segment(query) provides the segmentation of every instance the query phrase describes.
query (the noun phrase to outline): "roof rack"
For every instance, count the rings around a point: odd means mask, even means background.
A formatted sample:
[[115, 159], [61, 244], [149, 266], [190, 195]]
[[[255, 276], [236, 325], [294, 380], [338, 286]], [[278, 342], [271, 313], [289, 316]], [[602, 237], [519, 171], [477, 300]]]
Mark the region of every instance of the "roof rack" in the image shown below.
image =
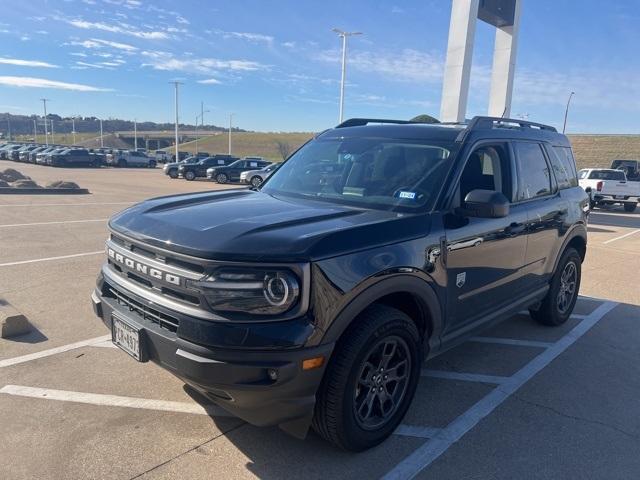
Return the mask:
[[533, 128], [549, 132], [558, 132], [555, 127], [539, 123], [524, 120], [508, 118], [483, 116], [474, 116], [467, 125], [467, 128], [461, 132], [456, 140], [461, 142], [471, 131], [484, 129], [505, 128], [515, 128], [526, 129]]
[[366, 125], [370, 123], [393, 124], [407, 124], [418, 123], [406, 120], [381, 119], [359, 118], [351, 118], [339, 124], [334, 128], [342, 128], [358, 126], [362, 126]]

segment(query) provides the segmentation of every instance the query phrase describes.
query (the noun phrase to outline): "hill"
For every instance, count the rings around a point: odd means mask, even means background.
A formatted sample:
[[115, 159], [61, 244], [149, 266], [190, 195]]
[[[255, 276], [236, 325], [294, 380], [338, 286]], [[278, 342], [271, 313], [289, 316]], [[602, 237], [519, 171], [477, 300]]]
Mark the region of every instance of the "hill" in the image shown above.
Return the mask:
[[609, 167], [613, 159], [640, 159], [640, 135], [568, 135], [573, 147], [575, 157], [578, 169], [592, 167]]

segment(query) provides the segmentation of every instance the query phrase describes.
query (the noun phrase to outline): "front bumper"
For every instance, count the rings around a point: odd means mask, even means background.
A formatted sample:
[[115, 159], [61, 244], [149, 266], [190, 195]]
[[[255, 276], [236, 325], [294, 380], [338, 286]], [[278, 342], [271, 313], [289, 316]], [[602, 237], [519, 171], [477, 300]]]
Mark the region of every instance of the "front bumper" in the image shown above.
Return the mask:
[[[211, 321], [198, 323], [201, 329], [226, 329], [225, 338], [228, 342], [235, 338], [238, 345], [221, 347], [200, 344], [181, 337], [181, 326], [190, 324], [187, 318], [180, 316], [180, 324], [175, 332], [162, 327], [104, 292], [109, 287], [101, 273], [92, 296], [93, 311], [111, 331], [114, 312], [132, 326], [139, 329], [142, 360], [157, 363], [171, 372], [229, 412], [254, 425], [261, 426], [279, 425], [293, 435], [304, 437], [311, 420], [315, 403], [315, 395], [321, 381], [327, 361], [335, 344], [328, 344], [312, 348], [243, 348], [240, 343], [252, 334], [246, 323], [238, 324], [237, 328], [227, 322], [223, 326]], [[303, 360], [324, 355], [325, 361], [322, 367], [309, 370], [302, 370]], [[134, 301], [144, 305], [144, 299], [118, 285], [118, 291]], [[210, 332], [203, 334], [202, 338], [219, 338]], [[156, 309], [162, 311], [161, 307], [151, 304]]]

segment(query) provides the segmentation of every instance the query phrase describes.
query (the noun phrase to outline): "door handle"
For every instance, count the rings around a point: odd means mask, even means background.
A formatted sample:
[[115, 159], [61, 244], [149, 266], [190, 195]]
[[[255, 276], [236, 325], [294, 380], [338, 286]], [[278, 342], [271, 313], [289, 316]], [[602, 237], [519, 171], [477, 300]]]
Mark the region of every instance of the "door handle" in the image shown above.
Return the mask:
[[526, 228], [524, 223], [522, 223], [512, 222], [510, 225], [505, 228], [505, 232], [509, 235], [515, 235], [523, 232]]

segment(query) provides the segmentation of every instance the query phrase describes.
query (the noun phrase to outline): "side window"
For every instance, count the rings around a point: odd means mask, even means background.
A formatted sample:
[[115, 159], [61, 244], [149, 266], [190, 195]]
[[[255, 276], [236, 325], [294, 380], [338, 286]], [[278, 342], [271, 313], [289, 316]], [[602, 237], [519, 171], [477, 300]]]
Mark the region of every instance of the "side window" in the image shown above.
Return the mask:
[[540, 144], [531, 142], [514, 142], [514, 147], [518, 172], [518, 191], [516, 197], [516, 201], [520, 201], [547, 195], [551, 193], [551, 184], [550, 171]]
[[581, 179], [585, 179], [587, 176], [589, 172], [588, 170], [580, 170], [578, 174], [578, 178]]
[[[565, 188], [574, 187], [578, 185], [575, 162], [571, 148], [565, 147], [553, 147], [553, 149], [561, 163], [563, 169], [566, 173], [568, 186], [564, 187], [560, 185], [561, 181], [556, 170], [556, 166], [554, 164], [554, 171], [556, 171], [556, 177], [559, 184], [559, 188]], [[554, 157], [551, 154], [550, 157]]]
[[463, 204], [467, 194], [473, 190], [479, 189], [488, 190], [493, 190], [501, 192], [510, 200], [512, 200], [511, 175], [511, 171], [508, 151], [505, 144], [500, 144], [496, 145], [484, 145], [474, 150], [469, 157], [461, 176], [459, 188], [460, 192], [459, 197], [459, 205]]

